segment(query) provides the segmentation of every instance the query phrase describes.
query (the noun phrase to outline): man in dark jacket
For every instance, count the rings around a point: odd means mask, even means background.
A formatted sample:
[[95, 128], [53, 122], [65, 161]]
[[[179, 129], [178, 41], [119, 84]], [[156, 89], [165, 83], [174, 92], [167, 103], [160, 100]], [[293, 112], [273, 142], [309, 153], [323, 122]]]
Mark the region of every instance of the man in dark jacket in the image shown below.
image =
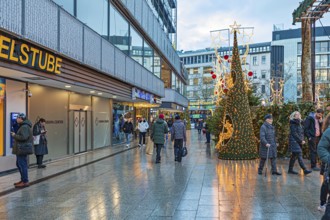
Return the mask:
[[276, 165], [277, 151], [277, 145], [275, 135], [275, 130], [272, 124], [273, 120], [272, 116], [271, 114], [267, 114], [264, 118], [265, 120], [264, 124], [261, 126], [260, 131], [260, 149], [259, 147], [260, 161], [258, 171], [258, 175], [262, 175], [263, 168], [265, 164], [267, 156], [270, 160], [271, 158], [272, 175], [281, 175], [281, 173], [277, 171]]
[[165, 141], [165, 134], [168, 133], [168, 128], [167, 124], [164, 120], [164, 115], [162, 114], [160, 114], [158, 119], [157, 119], [155, 123], [153, 123], [151, 133], [151, 138], [154, 143], [156, 146], [157, 153], [156, 158], [156, 163], [160, 163], [161, 159], [160, 152], [161, 154], [161, 149], [164, 145]]
[[322, 133], [321, 129], [322, 127], [322, 121], [323, 113], [324, 113], [323, 109], [317, 109], [316, 113], [312, 112], [306, 118], [304, 124], [304, 131], [305, 135], [308, 139], [308, 142], [310, 153], [311, 168], [315, 171], [319, 171], [321, 169], [317, 167], [317, 146], [321, 137]]
[[126, 140], [126, 147], [129, 147], [130, 143], [130, 140], [131, 136], [129, 135], [133, 134], [134, 127], [133, 126], [133, 122], [132, 124], [131, 119], [126, 119], [128, 120], [124, 123], [123, 128], [123, 130], [125, 134]]
[[173, 124], [171, 131], [171, 138], [172, 142], [174, 139], [174, 149], [175, 161], [180, 162], [181, 162], [182, 158], [182, 154], [183, 142], [186, 142], [186, 129], [184, 124], [181, 119], [180, 121], [180, 116], [178, 115], [175, 116], [175, 121]]
[[25, 114], [24, 113], [20, 113], [17, 117], [16, 121], [19, 125], [19, 129], [18, 129], [17, 133], [11, 132], [11, 135], [15, 141], [12, 149], [12, 153], [16, 155], [16, 165], [20, 173], [21, 177], [21, 181], [14, 183], [15, 188], [20, 188], [27, 187], [29, 186], [28, 171], [28, 166], [27, 155], [18, 155], [18, 151], [17, 149], [19, 144], [23, 145], [24, 144], [31, 144], [31, 148], [33, 143], [32, 127], [32, 123], [27, 119]]

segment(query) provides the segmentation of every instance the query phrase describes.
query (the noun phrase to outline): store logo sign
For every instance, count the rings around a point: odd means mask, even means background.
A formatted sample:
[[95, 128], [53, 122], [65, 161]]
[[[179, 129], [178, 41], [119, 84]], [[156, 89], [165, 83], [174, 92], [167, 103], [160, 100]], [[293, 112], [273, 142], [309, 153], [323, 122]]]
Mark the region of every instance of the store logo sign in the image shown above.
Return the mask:
[[26, 43], [21, 42], [18, 40], [11, 38], [13, 37], [6, 36], [0, 33], [0, 59], [4, 59], [26, 66], [52, 73], [58, 74], [62, 73], [60, 69], [62, 64], [62, 59], [58, 57], [51, 53], [50, 53]]

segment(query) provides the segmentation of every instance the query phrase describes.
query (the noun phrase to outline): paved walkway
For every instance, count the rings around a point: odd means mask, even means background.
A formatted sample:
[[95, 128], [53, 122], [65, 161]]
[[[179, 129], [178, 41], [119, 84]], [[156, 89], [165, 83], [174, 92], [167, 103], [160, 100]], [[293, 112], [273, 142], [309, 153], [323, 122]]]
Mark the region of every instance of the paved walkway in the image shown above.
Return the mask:
[[[93, 160], [86, 159], [100, 155], [98, 159], [126, 148], [118, 146], [112, 149], [105, 149], [74, 158], [66, 159], [49, 164], [47, 168], [43, 170], [30, 169], [30, 177], [36, 184], [0, 197], [0, 219], [130, 219], [134, 220], [145, 219], [236, 219], [274, 219], [278, 220], [285, 219], [309, 220], [320, 219], [322, 214], [317, 210], [321, 180], [320, 175], [315, 171], [310, 176], [286, 174], [288, 160], [279, 161], [279, 170], [283, 172], [283, 176], [279, 177], [268, 175], [267, 178], [257, 175], [257, 168], [258, 160], [250, 161], [225, 161], [217, 159], [213, 144], [209, 146], [205, 145], [205, 137], [199, 138], [197, 132], [193, 130], [188, 140], [189, 151], [188, 156], [180, 163], [174, 162], [173, 149], [168, 143], [167, 149], [162, 152], [161, 164], [154, 164], [155, 155], [151, 156], [145, 154], [145, 149], [134, 148], [116, 155], [79, 168], [50, 179], [37, 183], [40, 176], [45, 177], [49, 173], [74, 167]], [[8, 187], [12, 187], [11, 183], [18, 180], [18, 173], [0, 178], [1, 190], [6, 190], [5, 181]]]

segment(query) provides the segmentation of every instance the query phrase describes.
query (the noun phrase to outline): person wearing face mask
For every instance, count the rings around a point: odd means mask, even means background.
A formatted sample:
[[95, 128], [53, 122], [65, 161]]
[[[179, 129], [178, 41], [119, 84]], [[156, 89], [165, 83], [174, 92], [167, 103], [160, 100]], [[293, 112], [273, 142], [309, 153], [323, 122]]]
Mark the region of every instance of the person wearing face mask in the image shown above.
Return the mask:
[[145, 119], [146, 118], [142, 118], [139, 122], [138, 124], [139, 136], [139, 142], [138, 146], [141, 147], [142, 145], [142, 139], [143, 141], [143, 145], [144, 147], [146, 142], [145, 139], [146, 133], [149, 128], [149, 124], [148, 123]]
[[315, 171], [320, 171], [320, 169], [317, 165], [317, 146], [320, 140], [322, 133], [322, 129], [321, 131], [322, 125], [322, 121], [323, 113], [324, 113], [323, 109], [318, 109], [317, 108], [316, 113], [312, 112], [306, 118], [304, 124], [304, 131], [305, 135], [308, 139], [308, 142], [310, 153], [311, 169]]
[[260, 157], [260, 161], [258, 170], [258, 174], [261, 175], [267, 158], [271, 159], [271, 163], [272, 175], [282, 175], [281, 173], [277, 171], [276, 165], [277, 151], [277, 146], [275, 133], [275, 129], [272, 124], [273, 122], [273, 118], [271, 114], [267, 114], [264, 118], [265, 122], [263, 124], [260, 129], [260, 146], [259, 151]]
[[303, 161], [302, 154], [302, 147], [305, 143], [304, 138], [304, 130], [302, 124], [301, 115], [297, 110], [290, 115], [290, 125], [289, 146], [289, 150], [292, 152], [289, 164], [288, 174], [297, 174], [299, 173], [293, 170], [293, 169], [296, 159], [298, 159], [299, 164], [305, 175], [306, 175], [312, 172], [312, 171], [306, 169], [306, 167]]

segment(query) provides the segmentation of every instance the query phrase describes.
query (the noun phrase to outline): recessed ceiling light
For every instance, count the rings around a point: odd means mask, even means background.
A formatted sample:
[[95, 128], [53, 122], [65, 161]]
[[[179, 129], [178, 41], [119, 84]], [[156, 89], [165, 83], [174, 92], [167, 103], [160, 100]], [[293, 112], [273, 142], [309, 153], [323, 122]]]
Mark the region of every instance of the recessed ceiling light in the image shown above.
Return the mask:
[[101, 95], [103, 94], [100, 92], [96, 94]]
[[113, 98], [117, 98], [117, 96], [113, 95]]
[[65, 85], [66, 88], [71, 88], [71, 85]]
[[95, 93], [95, 91], [90, 91], [90, 93]]

